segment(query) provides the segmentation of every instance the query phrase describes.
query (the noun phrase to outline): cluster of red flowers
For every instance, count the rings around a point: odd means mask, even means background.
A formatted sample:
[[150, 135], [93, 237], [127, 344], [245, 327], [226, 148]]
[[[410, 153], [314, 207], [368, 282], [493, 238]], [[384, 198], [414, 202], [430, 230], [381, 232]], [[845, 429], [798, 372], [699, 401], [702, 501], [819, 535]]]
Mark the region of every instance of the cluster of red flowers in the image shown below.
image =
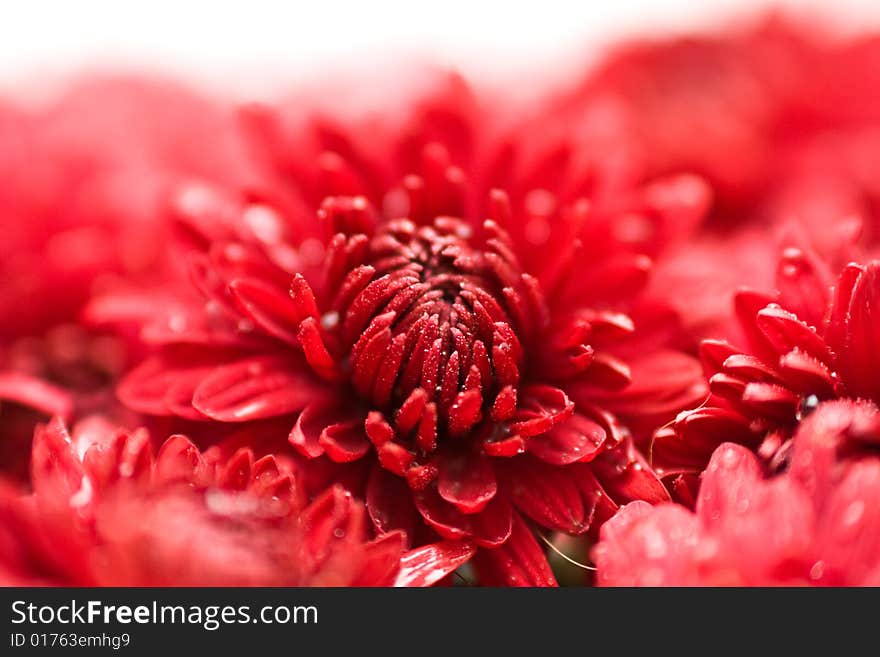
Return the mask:
[[110, 79], [79, 85], [40, 110], [0, 102], [0, 201], [5, 229], [0, 259], [0, 584], [100, 585], [655, 585], [880, 584], [880, 262], [873, 260], [880, 238], [880, 37], [839, 38], [774, 17], [718, 34], [624, 45], [567, 86], [526, 105], [448, 75], [438, 75], [426, 90], [377, 108], [333, 108], [301, 95], [273, 105], [231, 106], [166, 83]]

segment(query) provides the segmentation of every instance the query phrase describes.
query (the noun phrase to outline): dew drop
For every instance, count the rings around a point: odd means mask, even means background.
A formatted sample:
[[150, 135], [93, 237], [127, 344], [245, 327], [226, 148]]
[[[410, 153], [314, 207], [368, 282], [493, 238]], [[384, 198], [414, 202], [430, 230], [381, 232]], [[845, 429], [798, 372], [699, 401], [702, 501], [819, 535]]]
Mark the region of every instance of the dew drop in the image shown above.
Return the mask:
[[280, 242], [283, 237], [282, 221], [275, 211], [268, 207], [263, 205], [252, 205], [245, 210], [242, 218], [244, 222], [258, 239], [263, 242], [269, 244], [274, 244]]
[[92, 499], [93, 493], [92, 485], [88, 477], [83, 477], [81, 480], [81, 484], [79, 490], [70, 498], [69, 503], [72, 508], [78, 509], [84, 507], [90, 503]]
[[796, 412], [796, 418], [799, 422], [809, 416], [819, 406], [820, 400], [814, 393], [803, 398], [800, 403]]
[[172, 332], [179, 333], [183, 331], [186, 327], [186, 322], [185, 318], [181, 315], [172, 315], [168, 321], [168, 327]]
[[323, 329], [326, 330], [332, 330], [338, 325], [339, 321], [339, 313], [335, 311], [331, 311], [323, 314], [320, 321]]
[[855, 525], [860, 521], [864, 514], [865, 506], [864, 501], [858, 500], [851, 503], [846, 509], [843, 515], [842, 521], [845, 527], [851, 527]]

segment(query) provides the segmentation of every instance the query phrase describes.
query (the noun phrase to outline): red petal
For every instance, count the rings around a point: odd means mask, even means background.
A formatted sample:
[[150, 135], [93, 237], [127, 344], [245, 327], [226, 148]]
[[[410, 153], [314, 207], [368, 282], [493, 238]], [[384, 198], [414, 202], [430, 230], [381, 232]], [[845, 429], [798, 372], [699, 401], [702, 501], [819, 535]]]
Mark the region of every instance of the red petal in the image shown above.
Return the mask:
[[117, 388], [117, 396], [123, 404], [136, 411], [153, 415], [170, 415], [174, 414], [191, 419], [203, 419], [205, 416], [192, 407], [192, 394], [211, 372], [217, 369], [215, 365], [179, 366], [159, 357], [154, 357], [147, 360], [126, 375]]
[[780, 372], [783, 378], [791, 388], [803, 394], [813, 393], [825, 398], [834, 394], [835, 381], [831, 372], [827, 366], [819, 361], [800, 351], [795, 350], [783, 356], [779, 361]]
[[724, 362], [731, 356], [740, 352], [727, 342], [716, 340], [704, 340], [700, 346], [700, 359], [705, 374], [707, 378], [722, 370]]
[[532, 385], [521, 389], [519, 397], [519, 407], [510, 428], [511, 433], [525, 437], [537, 435], [545, 432], [572, 414], [574, 410], [574, 405], [562, 390], [553, 386], [541, 385]]
[[318, 396], [321, 390], [311, 377], [305, 373], [297, 362], [289, 359], [267, 356], [241, 360], [230, 365], [218, 368], [201, 383], [194, 396], [193, 404], [197, 409], [212, 419], [227, 422], [242, 422], [288, 414], [301, 410]]
[[739, 445], [728, 443], [720, 446], [715, 452], [701, 479], [701, 483], [696, 510], [697, 515], [710, 525], [730, 513], [735, 515], [741, 499], [749, 499], [757, 487], [757, 483], [763, 479], [761, 468], [757, 458], [751, 451]]
[[852, 297], [855, 286], [861, 278], [865, 268], [852, 262], [841, 273], [834, 290], [832, 305], [826, 325], [826, 340], [833, 350], [840, 356], [845, 354], [847, 348], [846, 344], [848, 328], [847, 324], [849, 316]]
[[199, 449], [187, 437], [180, 435], [168, 437], [157, 453], [154, 472], [154, 483], [160, 483], [183, 482], [201, 486], [207, 485], [210, 481], [210, 468], [203, 458]]
[[767, 339], [764, 333], [756, 326], [756, 316], [761, 309], [771, 304], [776, 303], [777, 299], [773, 296], [751, 290], [742, 290], [737, 293], [734, 298], [735, 311], [740, 325], [746, 337], [750, 351], [759, 357], [773, 363], [779, 352], [774, 349]]
[[394, 585], [401, 566], [401, 556], [404, 552], [406, 544], [406, 538], [404, 533], [395, 531], [387, 534], [367, 544], [364, 549], [364, 557], [360, 572], [350, 585], [354, 587], [380, 586], [385, 587]]
[[31, 477], [34, 490], [41, 499], [64, 504], [80, 490], [85, 474], [82, 464], [75, 454], [70, 436], [61, 418], [55, 418], [47, 425], [37, 427], [34, 436], [31, 460]]
[[491, 436], [484, 442], [483, 447], [486, 454], [497, 457], [512, 457], [524, 453], [526, 449], [526, 440], [522, 437], [518, 435], [508, 436], [504, 434], [499, 438]]
[[493, 466], [488, 458], [479, 454], [465, 452], [450, 454], [440, 459], [439, 470], [438, 491], [440, 496], [463, 513], [470, 514], [481, 511], [497, 493], [497, 484]]
[[777, 269], [776, 281], [783, 305], [808, 324], [819, 327], [823, 320], [829, 301], [829, 292], [832, 282], [827, 267], [819, 258], [806, 253], [796, 248], [788, 248], [783, 253]]
[[849, 312], [846, 323], [846, 333], [845, 348], [841, 357], [847, 387], [851, 395], [865, 397], [876, 400], [880, 399], [880, 379], [877, 374], [880, 370], [880, 263], [872, 262], [864, 271], [855, 284], [849, 306]]
[[73, 408], [73, 399], [69, 393], [60, 388], [35, 377], [13, 372], [0, 373], [0, 399], [14, 402], [34, 409], [49, 416], [69, 417]]
[[605, 389], [621, 390], [630, 384], [632, 376], [629, 366], [624, 362], [607, 353], [596, 353], [592, 357], [587, 373], [589, 384]]
[[565, 465], [578, 461], [590, 460], [601, 448], [606, 438], [606, 432], [600, 425], [580, 414], [575, 414], [567, 421], [554, 427], [547, 433], [531, 438], [527, 443], [527, 450], [542, 460], [552, 465]]
[[344, 463], [354, 461], [362, 457], [370, 449], [370, 443], [366, 436], [362, 420], [355, 420], [347, 422], [338, 422], [325, 427], [319, 438], [319, 442], [330, 459], [338, 463]]
[[573, 534], [580, 534], [589, 527], [590, 519], [587, 515], [580, 493], [568, 470], [548, 465], [536, 459], [525, 456], [502, 462], [506, 490], [515, 506], [526, 515], [542, 526]]
[[391, 441], [383, 444], [378, 450], [378, 458], [381, 465], [391, 472], [401, 477], [405, 477], [408, 469], [415, 459], [415, 455], [401, 444]]
[[518, 514], [514, 514], [512, 533], [509, 539], [499, 548], [480, 550], [475, 559], [475, 565], [480, 576], [480, 584], [486, 586], [539, 587], [553, 587], [557, 584], [543, 550], [524, 521]]
[[301, 347], [308, 363], [317, 374], [326, 379], [332, 381], [342, 380], [343, 376], [327, 348], [317, 319], [309, 317], [302, 322], [297, 336]]
[[260, 280], [254, 279], [238, 279], [231, 282], [229, 286], [230, 292], [244, 314], [248, 317], [261, 329], [270, 335], [293, 345], [298, 344], [297, 336], [300, 321], [306, 317], [297, 308], [285, 290], [281, 290]]
[[778, 307], [770, 306], [758, 312], [756, 320], [756, 324], [773, 346], [778, 355], [785, 354], [793, 349], [798, 348], [825, 363], [831, 363], [831, 353], [823, 338], [818, 334], [814, 328], [808, 326], [793, 314]]
[[328, 415], [329, 406], [317, 402], [307, 405], [300, 414], [288, 438], [289, 442], [301, 453], [310, 458], [316, 458], [325, 452], [319, 441], [321, 433], [327, 425], [332, 420], [332, 416]]
[[749, 383], [745, 388], [742, 394], [743, 404], [763, 415], [775, 418], [782, 421], [794, 421], [796, 415], [800, 397], [787, 388], [769, 383]]
[[[827, 523], [820, 535], [818, 553], [822, 555], [825, 562], [825, 573], [846, 573], [846, 581], [839, 583], [848, 586], [877, 585], [878, 555], [880, 551], [880, 507], [875, 503], [880, 496], [880, 462], [866, 459], [852, 465], [831, 495], [824, 514]], [[869, 578], [872, 574], [874, 578], [873, 583]]]
[[433, 487], [429, 487], [415, 495], [415, 504], [425, 521], [444, 538], [455, 540], [472, 537], [479, 546], [498, 546], [508, 539], [510, 533], [512, 512], [509, 504], [501, 496], [496, 496], [483, 511], [477, 514], [463, 514], [442, 499]]
[[400, 571], [395, 582], [396, 587], [425, 587], [433, 585], [454, 571], [472, 558], [476, 551], [475, 546], [469, 541], [445, 541], [438, 543], [427, 545], [407, 553], [402, 557]]
[[204, 379], [215, 368], [207, 367], [205, 368], [195, 368], [184, 371], [179, 371], [169, 385], [164, 396], [164, 407], [170, 412], [179, 417], [191, 420], [204, 420], [206, 416], [193, 407], [192, 402], [195, 391]]
[[658, 476], [647, 464], [644, 459], [635, 449], [630, 440], [626, 440], [613, 448], [605, 450], [591, 463], [591, 468], [603, 487], [612, 497], [619, 504], [639, 499], [653, 503], [668, 501], [670, 496]]
[[356, 503], [351, 494], [339, 485], [335, 485], [311, 503], [303, 513], [301, 520], [310, 555], [316, 564], [321, 564], [333, 553], [335, 544], [341, 540], [352, 542], [361, 540], [364, 530], [363, 507]]
[[370, 517], [377, 531], [383, 533], [399, 530], [405, 532], [409, 541], [412, 541], [417, 515], [416, 510], [413, 505], [412, 494], [406, 483], [401, 478], [388, 473], [382, 466], [375, 466], [370, 475], [367, 487], [366, 503]]

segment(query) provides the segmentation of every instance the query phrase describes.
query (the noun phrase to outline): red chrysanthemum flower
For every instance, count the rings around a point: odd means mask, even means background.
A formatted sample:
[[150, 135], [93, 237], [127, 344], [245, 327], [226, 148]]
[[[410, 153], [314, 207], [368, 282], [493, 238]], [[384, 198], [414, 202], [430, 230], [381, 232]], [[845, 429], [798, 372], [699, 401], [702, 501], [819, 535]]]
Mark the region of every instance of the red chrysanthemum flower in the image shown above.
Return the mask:
[[[704, 394], [693, 359], [666, 347], [675, 328], [671, 312], [637, 302], [651, 262], [638, 249], [647, 233], [654, 248], [682, 225], [692, 225], [708, 203], [704, 185], [689, 176], [660, 181], [590, 205], [563, 162], [540, 159], [517, 162], [510, 142], [475, 154], [474, 142], [486, 136], [473, 126], [461, 88], [418, 108], [416, 126], [387, 137], [384, 124], [364, 133], [319, 122], [297, 150], [278, 151], [290, 138], [274, 132], [272, 186], [259, 192], [236, 194], [201, 185], [184, 188], [172, 208], [196, 252], [188, 254], [198, 297], [166, 285], [159, 304], [139, 292], [97, 298], [89, 310], [93, 320], [141, 319], [145, 339], [160, 351], [125, 378], [119, 389], [120, 399], [140, 412], [225, 424], [290, 417], [289, 441], [303, 457], [337, 465], [337, 472], [361, 481], [370, 516], [379, 534], [402, 528], [415, 545], [438, 536], [472, 542], [483, 548], [476, 561], [482, 583], [551, 584], [554, 578], [524, 517], [547, 529], [580, 534], [631, 499], [662, 500], [667, 496], [611, 409], [637, 426], [647, 418], [666, 418]], [[636, 332], [627, 311], [645, 319], [654, 331]], [[491, 188], [505, 181], [511, 193]]]
[[633, 166], [649, 176], [684, 170], [706, 177], [717, 194], [715, 223], [737, 224], [765, 220], [785, 195], [786, 207], [827, 221], [828, 217], [791, 197], [791, 191], [828, 207], [829, 201], [839, 208], [876, 207], [875, 149], [879, 116], [876, 66], [880, 43], [874, 35], [843, 39], [817, 20], [809, 21], [774, 15], [713, 32], [670, 38], [637, 40], [617, 46], [557, 106], [576, 122], [597, 106], [614, 107], [614, 132], [627, 146]]
[[723, 442], [737, 442], [755, 450], [774, 468], [785, 467], [791, 438], [800, 421], [824, 401], [832, 399], [862, 399], [880, 403], [880, 388], [875, 374], [880, 356], [877, 315], [880, 304], [880, 262], [847, 266], [835, 282], [821, 259], [797, 249], [789, 249], [779, 264], [777, 295], [743, 291], [736, 298], [736, 310], [748, 348], [740, 350], [723, 341], [706, 340], [700, 350], [712, 393], [701, 407], [680, 414], [674, 423], [656, 432], [651, 459], [660, 474], [669, 477], [681, 475], [676, 481], [685, 496], [686, 482], [704, 468], [716, 447]]
[[[745, 447], [730, 443], [719, 446], [702, 478], [695, 512], [671, 503], [654, 507], [634, 501], [601, 528], [601, 542], [594, 549], [598, 584], [614, 586], [766, 586], [771, 585], [880, 586], [880, 507], [876, 502], [880, 493], [880, 414], [871, 402], [842, 400], [823, 403], [796, 431], [788, 472], [767, 478], [763, 463]], [[857, 455], [852, 452], [855, 445], [862, 446]]]
[[147, 431], [119, 431], [98, 416], [80, 422], [70, 435], [60, 419], [37, 428], [33, 447], [32, 470], [33, 494], [24, 497], [4, 484], [0, 489], [0, 579], [4, 585], [144, 586], [279, 585], [356, 586], [431, 585], [469, 557], [473, 549], [457, 543], [438, 543], [405, 553], [403, 534], [391, 532], [374, 541], [367, 540], [368, 521], [362, 505], [337, 485], [306, 504], [290, 461], [270, 454], [259, 458], [247, 447], [235, 449], [224, 443], [202, 452], [183, 435], [168, 438], [154, 455]]

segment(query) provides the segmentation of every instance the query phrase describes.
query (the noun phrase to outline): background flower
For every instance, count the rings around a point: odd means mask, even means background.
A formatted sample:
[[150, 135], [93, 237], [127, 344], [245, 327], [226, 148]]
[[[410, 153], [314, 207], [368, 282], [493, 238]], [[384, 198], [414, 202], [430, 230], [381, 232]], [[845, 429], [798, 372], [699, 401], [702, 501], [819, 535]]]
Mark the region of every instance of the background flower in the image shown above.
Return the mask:
[[440, 543], [406, 553], [402, 533], [390, 533], [376, 541], [368, 542], [364, 507], [337, 485], [307, 504], [298, 486], [290, 462], [270, 454], [258, 458], [248, 447], [233, 450], [224, 443], [204, 453], [180, 434], [167, 439], [154, 455], [147, 431], [125, 432], [97, 416], [83, 420], [70, 435], [59, 419], [37, 429], [34, 441], [32, 464], [33, 495], [23, 496], [4, 486], [0, 499], [2, 517], [0, 575], [5, 585], [109, 586], [344, 586], [431, 585], [471, 555], [467, 545]]
[[[654, 507], [635, 501], [602, 527], [601, 541], [594, 549], [599, 584], [615, 586], [789, 586], [798, 585], [877, 586], [880, 569], [878, 542], [880, 538], [880, 519], [875, 502], [880, 484], [880, 461], [878, 457], [878, 411], [873, 404], [835, 401], [822, 404], [797, 430], [788, 472], [768, 478], [757, 457], [742, 446], [727, 443], [718, 447], [703, 475], [695, 512], [671, 503]], [[866, 447], [854, 458], [852, 445]]]

